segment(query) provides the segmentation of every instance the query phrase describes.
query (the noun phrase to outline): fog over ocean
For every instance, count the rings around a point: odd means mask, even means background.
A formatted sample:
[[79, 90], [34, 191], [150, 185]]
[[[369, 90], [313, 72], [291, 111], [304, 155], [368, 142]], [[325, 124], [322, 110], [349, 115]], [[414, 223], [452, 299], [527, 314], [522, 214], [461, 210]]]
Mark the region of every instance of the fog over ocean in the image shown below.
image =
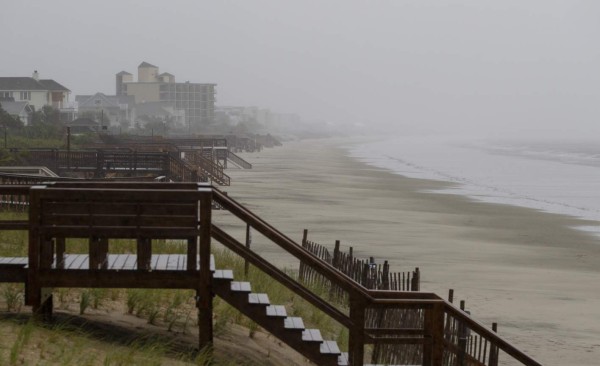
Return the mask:
[[[450, 182], [456, 185], [437, 192], [463, 195], [480, 201], [521, 206], [557, 213], [600, 222], [600, 143], [587, 140], [569, 140], [565, 141], [551, 140], [470, 140], [448, 137], [410, 137], [390, 138], [349, 147], [350, 156], [370, 165], [386, 169], [403, 176]], [[594, 231], [600, 235], [600, 226], [583, 226], [579, 229]]]

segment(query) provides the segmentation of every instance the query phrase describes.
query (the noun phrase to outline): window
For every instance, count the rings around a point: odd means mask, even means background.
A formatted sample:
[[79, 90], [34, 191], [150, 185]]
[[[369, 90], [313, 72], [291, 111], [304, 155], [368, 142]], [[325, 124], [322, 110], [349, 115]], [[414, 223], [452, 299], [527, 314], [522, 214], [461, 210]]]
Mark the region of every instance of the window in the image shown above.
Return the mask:
[[20, 99], [23, 100], [30, 100], [31, 98], [31, 92], [27, 91], [24, 91], [20, 92]]
[[0, 97], [3, 98], [12, 98], [13, 96], [13, 92], [0, 92]]

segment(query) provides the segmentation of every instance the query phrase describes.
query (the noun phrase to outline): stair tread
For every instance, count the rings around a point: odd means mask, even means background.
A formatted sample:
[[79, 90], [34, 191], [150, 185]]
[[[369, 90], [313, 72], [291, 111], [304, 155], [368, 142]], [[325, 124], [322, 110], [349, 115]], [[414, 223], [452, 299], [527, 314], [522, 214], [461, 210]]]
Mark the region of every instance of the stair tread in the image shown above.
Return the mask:
[[338, 357], [338, 366], [348, 366], [349, 364], [348, 357], [348, 353], [346, 352], [342, 352]]
[[341, 352], [337, 344], [337, 342], [333, 341], [323, 341], [320, 346], [320, 352], [323, 354], [341, 354]]
[[231, 283], [231, 289], [232, 291], [241, 292], [251, 292], [251, 286], [249, 282], [246, 282], [234, 281], [232, 282]]
[[287, 317], [287, 313], [285, 307], [282, 305], [269, 305], [271, 306], [267, 306], [266, 311], [267, 316], [276, 317]]
[[308, 342], [322, 342], [323, 340], [320, 330], [316, 329], [305, 329], [302, 334], [302, 340]]
[[270, 305], [270, 301], [267, 294], [261, 293], [250, 293], [248, 296], [248, 302], [251, 304], [255, 304]]
[[213, 278], [218, 279], [234, 280], [233, 279], [233, 271], [231, 270], [215, 270], [214, 275], [213, 273]]
[[289, 329], [299, 329], [303, 330], [305, 329], [304, 324], [302, 318], [298, 317], [288, 317], [284, 319], [284, 328]]

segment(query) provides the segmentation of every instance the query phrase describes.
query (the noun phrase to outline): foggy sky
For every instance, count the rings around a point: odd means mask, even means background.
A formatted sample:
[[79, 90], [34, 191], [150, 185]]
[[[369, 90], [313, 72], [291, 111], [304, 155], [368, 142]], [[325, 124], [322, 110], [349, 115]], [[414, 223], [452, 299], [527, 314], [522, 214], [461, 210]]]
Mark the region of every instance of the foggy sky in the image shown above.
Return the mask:
[[52, 78], [71, 89], [72, 95], [99, 92], [114, 94], [114, 75], [123, 69], [137, 75], [137, 65], [145, 60], [176, 76], [177, 81], [218, 83], [217, 104], [267, 107], [279, 112], [297, 113], [307, 120], [394, 126], [397, 130], [436, 129], [466, 131], [475, 129], [494, 133], [501, 130], [530, 131], [560, 131], [574, 129], [584, 133], [600, 131], [600, 20], [600, 1], [553, 0], [391, 1], [149, 1], [25, 1], [0, 1], [0, 32], [3, 36], [0, 60], [0, 76], [28, 76], [37, 69], [42, 78]]

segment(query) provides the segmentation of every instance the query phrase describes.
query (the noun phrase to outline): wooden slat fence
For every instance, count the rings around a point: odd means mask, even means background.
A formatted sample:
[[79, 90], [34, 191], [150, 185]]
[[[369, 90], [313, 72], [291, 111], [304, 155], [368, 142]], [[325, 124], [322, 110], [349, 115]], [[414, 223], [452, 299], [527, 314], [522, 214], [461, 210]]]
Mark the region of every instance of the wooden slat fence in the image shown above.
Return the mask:
[[[419, 268], [408, 272], [391, 272], [388, 260], [377, 264], [372, 256], [368, 259], [360, 259], [354, 256], [352, 246], [347, 253], [340, 249], [340, 242], [336, 241], [332, 254], [325, 246], [307, 239], [307, 231], [305, 230], [303, 235], [302, 246], [317, 257], [339, 270], [366, 288], [374, 290], [399, 291], [420, 291], [420, 273]], [[388, 309], [376, 308], [367, 308], [365, 312], [365, 328], [382, 329], [392, 329], [399, 324], [406, 328], [415, 329], [424, 328], [424, 310], [418, 309], [392, 308]], [[395, 344], [375, 343], [372, 348], [371, 361], [378, 364], [422, 364], [423, 354], [423, 347], [419, 344]], [[343, 305], [348, 299], [347, 292], [307, 266], [300, 263], [299, 279], [311, 287], [329, 291], [330, 300]]]
[[[356, 282], [369, 289], [376, 290], [409, 291], [419, 291], [420, 287], [420, 273], [418, 267], [414, 271], [404, 272], [391, 272], [389, 264], [387, 260], [382, 264], [375, 264], [373, 257], [366, 259], [356, 258], [353, 254], [353, 249], [351, 246], [348, 252], [340, 251], [340, 242], [336, 241], [333, 253], [330, 252], [325, 246], [307, 239], [307, 232], [305, 229], [305, 234], [301, 245], [307, 250], [325, 262], [331, 265], [351, 278]], [[332, 299], [336, 299], [341, 302], [346, 293], [338, 287], [332, 284], [317, 272], [300, 262], [299, 275], [299, 279], [310, 286], [323, 287], [329, 290]]]

